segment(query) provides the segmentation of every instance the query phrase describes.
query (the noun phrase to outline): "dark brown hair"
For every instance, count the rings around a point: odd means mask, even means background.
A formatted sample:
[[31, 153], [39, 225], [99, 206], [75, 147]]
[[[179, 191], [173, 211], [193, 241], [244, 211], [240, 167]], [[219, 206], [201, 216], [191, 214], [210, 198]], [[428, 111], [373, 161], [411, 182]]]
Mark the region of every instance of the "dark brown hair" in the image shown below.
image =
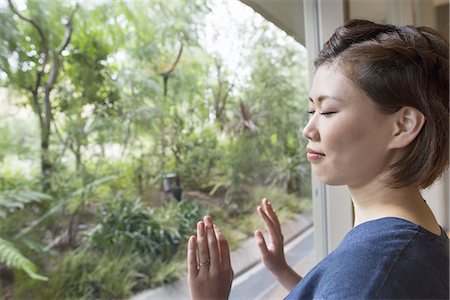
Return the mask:
[[337, 63], [341, 70], [367, 94], [381, 112], [389, 114], [396, 112], [402, 107], [409, 106], [418, 109], [425, 117], [426, 121], [418, 136], [406, 147], [404, 157], [391, 166], [391, 171], [390, 185], [394, 187], [403, 187], [413, 185], [423, 188], [430, 186], [448, 168], [449, 158], [449, 47], [448, 42], [433, 29], [425, 27], [383, 25], [364, 20], [351, 20], [345, 25], [338, 28], [326, 43], [315, 62], [316, 68], [323, 64], [332, 63]]

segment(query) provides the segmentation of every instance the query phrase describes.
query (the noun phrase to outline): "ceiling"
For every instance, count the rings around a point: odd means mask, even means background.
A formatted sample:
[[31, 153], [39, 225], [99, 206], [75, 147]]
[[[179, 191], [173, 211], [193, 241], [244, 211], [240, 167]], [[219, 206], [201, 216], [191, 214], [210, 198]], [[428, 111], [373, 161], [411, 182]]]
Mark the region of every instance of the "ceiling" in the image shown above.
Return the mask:
[[249, 6], [255, 11], [284, 31], [305, 46], [304, 18], [303, 20], [303, 0], [239, 0]]
[[[303, 0], [239, 0], [249, 6], [255, 11], [284, 31], [305, 46], [305, 38], [304, 11]], [[343, 0], [345, 5], [346, 12], [344, 13], [350, 18], [363, 18], [372, 20], [378, 22], [384, 23], [391, 14], [393, 0]], [[435, 7], [440, 7], [448, 12], [448, 6], [449, 0], [412, 0], [411, 2], [399, 2], [411, 5], [423, 5]], [[431, 22], [431, 24], [425, 22], [423, 25], [435, 27], [440, 21], [429, 15], [424, 17], [422, 9], [418, 8], [415, 14]], [[442, 23], [448, 24], [448, 18]], [[321, 0], [324, 1], [335, 1], [333, 0]], [[439, 15], [439, 10], [435, 12]], [[447, 35], [448, 33], [448, 26], [447, 27]]]

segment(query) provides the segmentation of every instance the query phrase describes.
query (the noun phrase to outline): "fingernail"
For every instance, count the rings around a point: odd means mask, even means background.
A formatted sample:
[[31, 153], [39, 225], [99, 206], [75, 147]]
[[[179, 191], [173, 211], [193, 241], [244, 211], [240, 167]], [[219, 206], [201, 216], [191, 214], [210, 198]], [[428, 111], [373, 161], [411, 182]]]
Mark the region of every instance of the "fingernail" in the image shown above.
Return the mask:
[[199, 221], [197, 225], [197, 229], [199, 233], [203, 233], [204, 226], [204, 222], [203, 221]]
[[207, 215], [207, 216], [204, 217], [204, 221], [206, 225], [211, 225], [211, 217]]

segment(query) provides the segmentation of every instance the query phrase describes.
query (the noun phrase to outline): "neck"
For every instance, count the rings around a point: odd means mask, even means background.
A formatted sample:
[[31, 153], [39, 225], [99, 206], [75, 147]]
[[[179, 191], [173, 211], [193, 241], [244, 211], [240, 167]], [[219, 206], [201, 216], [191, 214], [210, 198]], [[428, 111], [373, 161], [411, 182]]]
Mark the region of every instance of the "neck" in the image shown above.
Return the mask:
[[404, 219], [420, 225], [429, 231], [438, 235], [441, 235], [441, 230], [431, 210], [423, 199], [419, 189], [415, 187], [393, 188], [387, 186], [379, 182], [377, 182], [358, 187], [349, 187], [351, 193], [355, 211], [355, 226], [365, 222], [385, 217], [395, 217]]

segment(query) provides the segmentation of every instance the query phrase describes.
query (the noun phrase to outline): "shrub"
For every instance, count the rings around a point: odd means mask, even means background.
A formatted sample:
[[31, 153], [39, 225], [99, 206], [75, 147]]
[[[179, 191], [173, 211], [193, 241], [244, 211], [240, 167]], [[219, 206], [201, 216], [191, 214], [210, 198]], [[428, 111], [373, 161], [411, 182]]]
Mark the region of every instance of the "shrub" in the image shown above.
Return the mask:
[[[138, 260], [136, 264], [136, 269], [139, 274], [139, 277], [133, 289], [135, 291], [139, 291], [148, 288], [153, 288], [168, 283], [172, 282], [179, 278], [181, 274], [185, 271], [186, 267], [186, 263], [184, 259], [174, 259], [170, 261], [164, 261], [158, 258], [153, 258], [146, 256], [135, 256]], [[184, 258], [184, 252], [183, 255]]]
[[110, 252], [101, 253], [90, 251], [74, 251], [68, 253], [62, 257], [51, 271], [48, 283], [28, 287], [28, 292], [22, 290], [15, 295], [21, 299], [27, 297], [26, 293], [31, 293], [32, 297], [36, 299], [112, 299], [123, 298], [131, 295], [133, 287], [137, 281], [138, 275], [134, 268], [136, 261], [134, 255], [127, 253], [116, 255]]
[[193, 132], [188, 135], [182, 135], [176, 145], [179, 152], [180, 160], [177, 167], [183, 186], [189, 189], [203, 189], [208, 185], [211, 171], [219, 157], [219, 154], [217, 150], [217, 133], [211, 128], [207, 128], [198, 133]]
[[155, 219], [150, 210], [144, 208], [139, 200], [133, 203], [126, 200], [119, 200], [106, 204], [101, 213], [99, 224], [91, 236], [91, 245], [96, 249], [102, 251], [113, 248], [117, 253], [132, 252], [155, 257], [162, 257], [169, 260], [175, 252], [180, 242], [180, 234], [176, 227], [165, 228]]
[[50, 281], [46, 283], [32, 282], [24, 278], [19, 279], [23, 282], [16, 292], [17, 298], [52, 299], [114, 299], [127, 297], [140, 290], [155, 287], [176, 280], [185, 269], [185, 251], [179, 251], [186, 243], [186, 238], [195, 227], [195, 222], [205, 213], [197, 204], [184, 201], [178, 202], [172, 201], [157, 209], [147, 209], [140, 201], [132, 202], [123, 199], [115, 199], [101, 209], [99, 224], [92, 233], [87, 235], [87, 244], [77, 250], [68, 253], [59, 260], [55, 261], [53, 266], [47, 274]]

